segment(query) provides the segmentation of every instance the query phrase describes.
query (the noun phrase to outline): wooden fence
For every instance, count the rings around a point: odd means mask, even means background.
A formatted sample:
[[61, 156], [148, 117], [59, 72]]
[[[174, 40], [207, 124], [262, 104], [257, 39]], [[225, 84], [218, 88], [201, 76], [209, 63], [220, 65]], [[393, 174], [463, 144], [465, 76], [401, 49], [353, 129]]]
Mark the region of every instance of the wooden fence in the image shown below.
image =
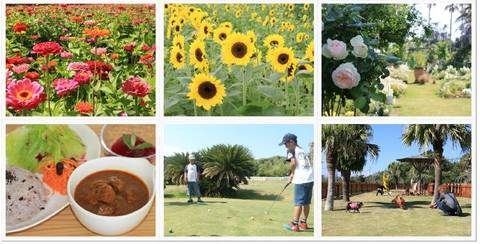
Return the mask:
[[[441, 189], [447, 189], [455, 194], [456, 196], [461, 197], [471, 198], [471, 184], [465, 184], [447, 183], [441, 185]], [[352, 194], [366, 192], [376, 191], [378, 184], [374, 183], [350, 183], [350, 193]], [[342, 183], [335, 183], [335, 197], [342, 197]], [[327, 183], [322, 181], [322, 199], [326, 198], [327, 190]], [[433, 196], [433, 183], [429, 183], [427, 187], [427, 193]], [[405, 185], [400, 185], [398, 189], [405, 189]]]
[[[440, 186], [441, 191], [442, 190], [448, 190], [453, 193], [458, 197], [462, 197], [471, 198], [471, 184], [461, 183], [445, 183]], [[427, 189], [428, 194], [433, 195], [434, 183], [429, 183]]]

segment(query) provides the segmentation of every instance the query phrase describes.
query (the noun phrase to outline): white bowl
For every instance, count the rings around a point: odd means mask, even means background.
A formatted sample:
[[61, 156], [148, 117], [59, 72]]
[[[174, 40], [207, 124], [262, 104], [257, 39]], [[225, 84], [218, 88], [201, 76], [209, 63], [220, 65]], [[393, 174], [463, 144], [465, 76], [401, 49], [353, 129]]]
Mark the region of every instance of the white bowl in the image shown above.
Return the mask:
[[[103, 235], [120, 235], [129, 231], [136, 227], [147, 215], [154, 201], [155, 189], [155, 168], [148, 160], [141, 158], [111, 157], [104, 157], [87, 161], [74, 170], [68, 181], [67, 190], [68, 198], [72, 209], [77, 218], [85, 227], [94, 232]], [[92, 213], [80, 206], [74, 199], [74, 192], [77, 185], [86, 177], [92, 174], [104, 170], [118, 170], [125, 171], [134, 175], [143, 180], [147, 187], [149, 192], [149, 200], [144, 206], [132, 213], [120, 216], [103, 216]]]

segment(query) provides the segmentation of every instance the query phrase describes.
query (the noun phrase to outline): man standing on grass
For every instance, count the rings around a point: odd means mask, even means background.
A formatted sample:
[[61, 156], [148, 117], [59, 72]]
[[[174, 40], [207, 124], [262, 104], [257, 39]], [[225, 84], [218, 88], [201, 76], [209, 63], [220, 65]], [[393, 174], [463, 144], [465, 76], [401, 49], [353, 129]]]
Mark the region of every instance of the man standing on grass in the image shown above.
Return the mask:
[[294, 187], [294, 202], [293, 219], [291, 223], [284, 225], [286, 229], [296, 232], [300, 231], [304, 231], [308, 229], [307, 221], [310, 209], [314, 179], [313, 168], [308, 156], [302, 148], [297, 145], [297, 136], [289, 133], [284, 136], [282, 142], [278, 145], [284, 145], [287, 149], [287, 156], [286, 160], [290, 165], [289, 183], [293, 183]]
[[186, 165], [184, 173], [184, 179], [185, 179], [187, 183], [188, 193], [189, 198], [188, 203], [193, 203], [192, 196], [196, 196], [197, 197], [197, 201], [198, 203], [202, 203], [200, 189], [199, 184], [200, 174], [200, 170], [196, 163], [194, 154], [190, 154], [188, 158], [190, 163]]

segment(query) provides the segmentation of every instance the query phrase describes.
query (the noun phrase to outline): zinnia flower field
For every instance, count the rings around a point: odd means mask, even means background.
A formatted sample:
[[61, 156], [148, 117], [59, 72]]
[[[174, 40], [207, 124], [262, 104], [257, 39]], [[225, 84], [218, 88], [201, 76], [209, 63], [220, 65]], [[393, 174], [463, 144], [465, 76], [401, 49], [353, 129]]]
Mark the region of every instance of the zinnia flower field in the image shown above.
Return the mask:
[[313, 4], [202, 4], [194, 5], [166, 4], [165, 9], [165, 55], [164, 60], [165, 114], [169, 116], [175, 115], [198, 116], [212, 115], [221, 116], [251, 115], [256, 116], [304, 116], [313, 115], [313, 79], [314, 61]]
[[7, 116], [154, 116], [155, 114], [155, 5], [7, 5], [6, 14], [7, 18], [6, 45], [6, 94]]

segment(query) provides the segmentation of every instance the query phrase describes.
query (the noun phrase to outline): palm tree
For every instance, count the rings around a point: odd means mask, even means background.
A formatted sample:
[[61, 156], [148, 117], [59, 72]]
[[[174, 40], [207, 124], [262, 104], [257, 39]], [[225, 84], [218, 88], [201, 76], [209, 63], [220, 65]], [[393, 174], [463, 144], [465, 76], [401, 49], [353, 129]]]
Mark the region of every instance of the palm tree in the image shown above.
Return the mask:
[[431, 8], [435, 6], [437, 4], [433, 3], [429, 3], [428, 5], [427, 3], [428, 11], [428, 25], [430, 25], [431, 19]]
[[458, 124], [417, 124], [415, 125], [410, 125], [406, 127], [402, 135], [402, 139], [403, 143], [410, 146], [414, 143], [418, 144], [422, 150], [426, 150], [431, 147], [433, 148], [434, 168], [434, 193], [431, 204], [434, 204], [438, 198], [439, 194], [439, 189], [441, 182], [442, 165], [444, 146], [450, 139], [453, 146], [459, 145], [463, 151], [469, 150], [471, 143], [471, 134], [470, 125]]
[[165, 167], [164, 174], [164, 179], [165, 183], [180, 185], [185, 183], [186, 179], [184, 179], [184, 175], [185, 167], [189, 162], [188, 158], [189, 154], [187, 153], [176, 153], [172, 156], [165, 157], [164, 162]]
[[235, 194], [235, 190], [239, 188], [239, 183], [248, 184], [248, 178], [255, 173], [254, 159], [249, 149], [240, 145], [231, 145], [219, 144], [201, 151], [200, 156], [204, 162], [203, 167], [203, 176], [207, 178], [211, 183], [206, 190], [206, 195], [218, 195], [223, 196]]
[[453, 13], [459, 9], [457, 4], [450, 4], [445, 7], [445, 10], [448, 10], [450, 13], [450, 19], [449, 36], [450, 41], [452, 37], [452, 33], [453, 17]]
[[395, 188], [398, 190], [401, 179], [405, 179], [407, 176], [407, 172], [410, 168], [406, 165], [400, 162], [395, 161], [388, 165], [387, 170], [389, 174], [393, 179], [395, 183]]
[[344, 131], [345, 125], [339, 125], [327, 124], [322, 126], [322, 147], [324, 152], [326, 156], [327, 172], [327, 190], [326, 201], [324, 209], [326, 211], [333, 211], [334, 204], [335, 186], [335, 179], [336, 177], [335, 172], [336, 168], [337, 156], [336, 149], [343, 144]]
[[372, 144], [368, 142], [371, 138], [373, 134], [371, 125], [357, 124], [355, 125], [347, 125], [346, 128], [347, 128], [345, 136], [347, 137], [342, 146], [338, 148], [337, 154], [337, 168], [340, 172], [342, 177], [342, 185], [343, 201], [350, 201], [350, 182], [351, 172], [358, 172], [362, 171], [367, 161], [366, 159], [369, 155], [373, 158], [378, 157], [380, 150], [377, 144]]

